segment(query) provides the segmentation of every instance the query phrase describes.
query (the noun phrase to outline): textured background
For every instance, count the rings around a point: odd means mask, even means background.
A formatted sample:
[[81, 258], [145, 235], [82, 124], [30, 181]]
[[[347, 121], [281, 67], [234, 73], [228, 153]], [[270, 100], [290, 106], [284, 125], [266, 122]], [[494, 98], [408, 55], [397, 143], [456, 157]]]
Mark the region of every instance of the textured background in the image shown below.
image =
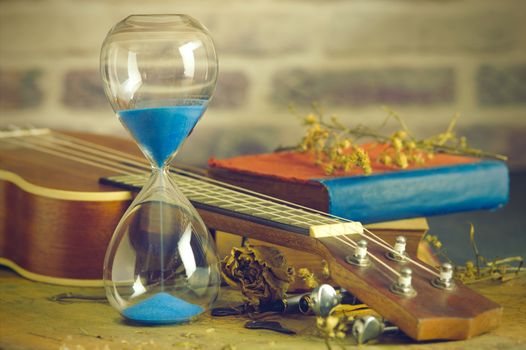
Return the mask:
[[526, 34], [526, 2], [521, 0], [435, 0], [277, 1], [205, 0], [199, 1], [125, 0], [0, 0], [0, 123], [30, 124], [111, 134], [124, 134], [104, 97], [98, 72], [100, 46], [107, 32], [113, 24], [131, 13], [188, 13], [200, 20], [209, 28], [216, 42], [221, 71], [215, 100], [180, 155], [180, 160], [203, 165], [211, 155], [219, 157], [273, 149], [277, 146], [295, 143], [300, 134], [297, 121], [288, 111], [289, 102], [307, 108], [312, 101], [319, 101], [328, 113], [334, 113], [349, 124], [366, 121], [372, 126], [384, 119], [383, 105], [387, 105], [399, 112], [415, 132], [423, 136], [443, 129], [454, 112], [463, 114], [458, 130], [469, 136], [473, 144], [489, 151], [508, 153], [514, 167], [526, 164]]
[[199, 1], [125, 0], [0, 0], [0, 124], [33, 125], [119, 135], [125, 135], [104, 96], [98, 71], [100, 46], [107, 32], [113, 24], [132, 13], [188, 13], [207, 25], [215, 39], [220, 63], [220, 78], [213, 103], [181, 152], [178, 160], [203, 166], [210, 156], [221, 157], [272, 150], [278, 146], [294, 144], [302, 134], [298, 122], [288, 111], [289, 102], [306, 109], [313, 100], [321, 103], [327, 113], [335, 114], [347, 124], [366, 122], [372, 126], [384, 119], [383, 104], [400, 113], [416, 134], [423, 136], [443, 131], [454, 112], [461, 112], [459, 132], [466, 135], [473, 145], [489, 151], [509, 154], [511, 168], [517, 173], [512, 178], [512, 201], [506, 209], [490, 215], [484, 213], [462, 214], [431, 220], [433, 230], [442, 234], [453, 256], [461, 258], [466, 246], [467, 225], [459, 225], [467, 220], [476, 221], [480, 239], [488, 243], [480, 249], [488, 256], [525, 253], [526, 243], [524, 209], [526, 205], [526, 49], [526, 1], [520, 0], [280, 0], [203, 0]]

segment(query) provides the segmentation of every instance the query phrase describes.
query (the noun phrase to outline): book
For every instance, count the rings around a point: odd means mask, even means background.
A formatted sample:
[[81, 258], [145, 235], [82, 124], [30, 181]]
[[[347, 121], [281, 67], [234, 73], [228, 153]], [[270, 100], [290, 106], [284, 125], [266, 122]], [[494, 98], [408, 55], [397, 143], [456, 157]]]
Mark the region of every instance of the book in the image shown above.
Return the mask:
[[208, 174], [213, 178], [311, 208], [352, 220], [370, 223], [446, 214], [474, 210], [496, 209], [507, 203], [509, 192], [509, 177], [506, 162], [439, 153], [422, 165], [412, 165], [405, 169], [385, 165], [377, 161], [376, 157], [382, 150], [375, 144], [363, 146], [369, 151], [373, 173], [365, 176], [359, 168], [345, 173], [341, 171], [329, 176], [324, 173], [323, 169], [315, 164], [312, 154], [297, 152], [280, 152], [242, 156], [226, 159], [210, 159]]

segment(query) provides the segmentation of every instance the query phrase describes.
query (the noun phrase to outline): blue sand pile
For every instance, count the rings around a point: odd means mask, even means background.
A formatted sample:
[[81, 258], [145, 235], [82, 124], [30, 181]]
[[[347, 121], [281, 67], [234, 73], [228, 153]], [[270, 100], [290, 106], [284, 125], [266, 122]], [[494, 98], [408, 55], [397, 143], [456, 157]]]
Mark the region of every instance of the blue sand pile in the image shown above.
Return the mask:
[[118, 111], [118, 115], [120, 119], [140, 145], [150, 156], [155, 162], [158, 167], [161, 167], [164, 163], [182, 143], [193, 129], [206, 108], [206, 100], [188, 100], [185, 105], [167, 107], [149, 108]]
[[196, 316], [204, 311], [202, 307], [185, 301], [167, 293], [161, 292], [150, 297], [134, 305], [123, 310], [123, 316], [133, 321], [148, 324], [165, 324], [185, 322]]

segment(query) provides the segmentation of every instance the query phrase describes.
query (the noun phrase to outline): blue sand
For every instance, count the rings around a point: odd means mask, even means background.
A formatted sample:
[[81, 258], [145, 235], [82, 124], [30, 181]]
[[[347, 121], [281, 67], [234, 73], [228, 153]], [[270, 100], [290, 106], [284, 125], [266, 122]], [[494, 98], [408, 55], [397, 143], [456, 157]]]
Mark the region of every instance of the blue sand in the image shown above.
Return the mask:
[[484, 160], [476, 163], [463, 164], [426, 169], [419, 169], [364, 176], [344, 177], [325, 179], [317, 179], [327, 190], [329, 194], [329, 213], [365, 223], [379, 222], [414, 217], [421, 217], [446, 214], [470, 210], [493, 209], [503, 206], [508, 200], [509, 192], [509, 181], [507, 165], [501, 161]]
[[190, 104], [167, 107], [149, 108], [118, 111], [118, 115], [121, 121], [126, 127], [137, 141], [143, 150], [151, 157], [158, 167], [162, 167], [165, 162], [182, 143], [193, 129], [206, 108], [206, 100], [190, 100]]
[[184, 322], [189, 320], [193, 317], [202, 313], [205, 310], [200, 306], [190, 303], [164, 292], [161, 292], [134, 305], [123, 310], [123, 316], [133, 321], [148, 324], [167, 324]]

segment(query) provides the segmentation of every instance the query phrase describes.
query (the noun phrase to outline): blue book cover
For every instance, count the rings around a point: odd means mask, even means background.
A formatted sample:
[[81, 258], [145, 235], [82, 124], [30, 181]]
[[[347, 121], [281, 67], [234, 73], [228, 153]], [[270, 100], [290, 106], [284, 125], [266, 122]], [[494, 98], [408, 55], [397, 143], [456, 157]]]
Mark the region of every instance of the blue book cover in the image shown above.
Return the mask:
[[212, 176], [225, 181], [286, 200], [317, 209], [323, 210], [338, 216], [365, 223], [371, 223], [417, 217], [440, 215], [465, 211], [495, 209], [507, 204], [509, 192], [509, 182], [508, 169], [505, 162], [442, 154], [437, 154], [435, 158], [422, 166], [413, 166], [407, 169], [401, 169], [372, 162], [373, 174], [365, 175], [358, 171], [347, 173], [337, 173], [333, 176], [327, 176], [319, 167], [314, 165], [312, 157], [303, 153], [293, 152], [274, 153], [244, 156], [221, 160], [211, 159], [209, 163]]

